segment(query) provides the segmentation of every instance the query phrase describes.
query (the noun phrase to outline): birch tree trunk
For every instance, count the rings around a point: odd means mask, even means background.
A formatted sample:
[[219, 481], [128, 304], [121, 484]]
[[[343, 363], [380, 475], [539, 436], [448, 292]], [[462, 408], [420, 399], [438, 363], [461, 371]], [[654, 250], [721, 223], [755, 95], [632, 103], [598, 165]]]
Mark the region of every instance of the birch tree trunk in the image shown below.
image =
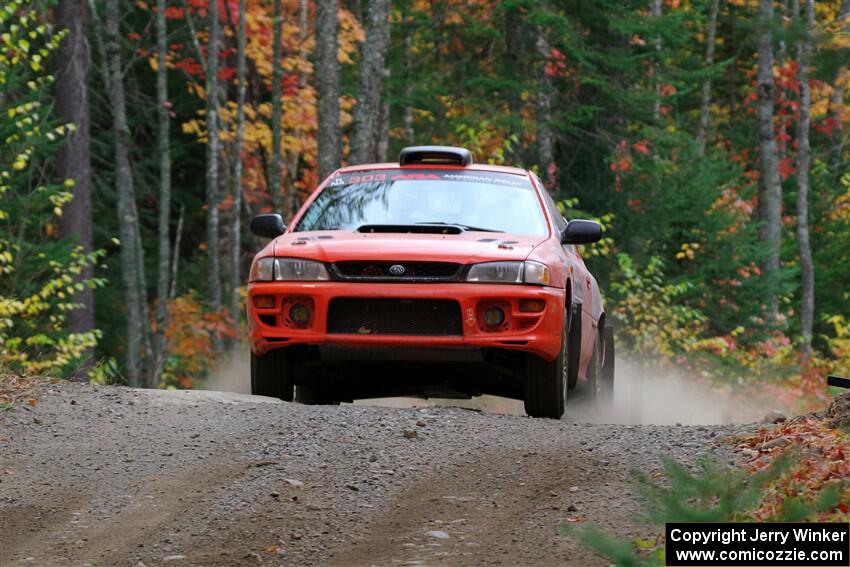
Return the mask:
[[170, 262], [170, 232], [169, 228], [171, 199], [170, 120], [170, 103], [168, 98], [166, 57], [167, 43], [166, 0], [157, 0], [156, 28], [157, 44], [157, 72], [156, 89], [157, 93], [158, 135], [157, 144], [158, 148], [160, 177], [158, 221], [158, 261], [156, 329], [154, 347], [153, 387], [158, 385], [161, 378], [165, 355], [165, 329], [168, 323], [168, 301]]
[[237, 122], [233, 174], [232, 178], [233, 202], [231, 263], [231, 284], [230, 311], [234, 324], [238, 324], [241, 312], [239, 291], [241, 282], [241, 248], [242, 170], [242, 150], [244, 133], [246, 86], [246, 25], [245, 0], [239, 0], [238, 9], [237, 54], [237, 80], [238, 84], [237, 105]]
[[551, 92], [552, 87], [550, 78], [546, 72], [546, 66], [551, 54], [551, 47], [541, 26], [537, 26], [536, 46], [540, 61], [538, 72], [538, 91], [536, 101], [537, 105], [538, 151], [538, 162], [541, 169], [540, 176], [547, 188], [553, 187], [556, 180], [552, 178], [550, 170], [554, 167], [552, 125]]
[[274, 0], [273, 33], [273, 47], [272, 105], [272, 151], [269, 175], [269, 185], [268, 189], [270, 194], [274, 211], [284, 213], [281, 190], [281, 118], [282, 112], [281, 89], [282, 71], [281, 67], [282, 49], [282, 9], [281, 0]]
[[[702, 86], [701, 108], [700, 119], [696, 136], [699, 156], [704, 156], [711, 116], [710, 111], [712, 81], [710, 77], [705, 79]], [[709, 8], [708, 23], [706, 34], [706, 48], [704, 62], [707, 70], [711, 68], [714, 63], [714, 58], [716, 38], [716, 27], [719, 3], [719, 0], [710, 0]]]
[[[56, 9], [56, 27], [69, 30], [59, 46], [56, 61], [55, 114], [59, 123], [73, 123], [75, 128], [60, 147], [56, 159], [56, 174], [61, 182], [69, 178], [74, 180], [73, 198], [64, 208], [60, 223], [60, 233], [63, 238], [72, 238], [87, 254], [93, 251], [91, 194], [92, 176], [90, 149], [90, 120], [87, 81], [90, 59], [86, 31], [85, 5], [83, 0], [59, 0]], [[74, 333], [91, 332], [94, 328], [94, 294], [92, 289], [86, 287], [73, 298], [83, 306], [69, 312], [66, 319], [68, 327]], [[85, 353], [80, 372], [74, 375], [81, 379], [85, 377], [85, 370], [94, 363], [94, 350]], [[79, 279], [89, 279], [93, 277], [93, 266], [86, 266], [79, 275]]]
[[[800, 115], [798, 125], [798, 139], [799, 145], [798, 156], [797, 191], [797, 233], [800, 257], [801, 275], [801, 299], [800, 318], [802, 343], [801, 348], [807, 361], [811, 344], [814, 311], [814, 272], [812, 254], [809, 236], [808, 213], [809, 174], [811, 154], [809, 134], [810, 134], [810, 113], [811, 99], [808, 75], [808, 67], [811, 61], [812, 45], [812, 36], [814, 24], [814, 0], [805, 0], [805, 36], [798, 44], [797, 49], [799, 65], [800, 101]], [[800, 13], [795, 0], [795, 17]]]
[[354, 118], [354, 129], [350, 163], [355, 164], [377, 161], [378, 157], [377, 139], [379, 135], [381, 106], [380, 100], [382, 83], [385, 72], [385, 56], [389, 41], [389, 0], [369, 0], [367, 11], [366, 39], [361, 51], [362, 55], [360, 66], [358, 97]]
[[338, 58], [338, 8], [336, 0], [316, 1], [316, 70], [315, 75], [317, 98], [318, 129], [317, 133], [318, 159], [318, 178], [323, 180], [340, 166], [341, 155], [340, 108], [340, 66]]
[[772, 0], [759, 0], [759, 14], [763, 28], [759, 42], [757, 83], [758, 87], [757, 115], [760, 152], [759, 211], [761, 215], [762, 227], [761, 236], [769, 250], [764, 269], [767, 286], [768, 321], [772, 324], [776, 324], [779, 316], [778, 303], [778, 293], [780, 264], [782, 191], [779, 170], [778, 150], [774, 132], [774, 94], [775, 86], [773, 76], [773, 41], [772, 30], [774, 11]]
[[177, 295], [178, 271], [180, 252], [181, 241], [184, 221], [185, 207], [181, 205], [176, 231], [172, 258], [170, 282], [170, 289], [168, 295], [168, 299], [174, 299]]
[[411, 49], [412, 49], [412, 30], [408, 30], [404, 38], [404, 62], [405, 76], [404, 95], [405, 103], [403, 112], [404, 134], [404, 139], [407, 145], [414, 145], [415, 139], [413, 108], [412, 102], [414, 81], [413, 76], [413, 69]]
[[127, 120], [120, 46], [119, 11], [118, 0], [107, 0], [105, 5], [106, 61], [107, 87], [112, 108], [113, 124], [116, 191], [118, 195], [119, 232], [121, 240], [121, 262], [128, 314], [128, 342], [126, 368], [131, 386], [147, 385], [144, 375], [146, 353], [144, 349], [144, 329], [148, 323], [144, 317], [143, 304], [147, 303], [144, 294], [141, 251], [134, 185], [129, 156], [129, 130]]
[[209, 22], [209, 39], [206, 72], [207, 159], [206, 183], [207, 195], [207, 250], [208, 262], [207, 271], [210, 308], [214, 311], [219, 311], [221, 307], [221, 285], [219, 251], [219, 133], [218, 106], [218, 71], [219, 23], [217, 2], [210, 2], [208, 10]]

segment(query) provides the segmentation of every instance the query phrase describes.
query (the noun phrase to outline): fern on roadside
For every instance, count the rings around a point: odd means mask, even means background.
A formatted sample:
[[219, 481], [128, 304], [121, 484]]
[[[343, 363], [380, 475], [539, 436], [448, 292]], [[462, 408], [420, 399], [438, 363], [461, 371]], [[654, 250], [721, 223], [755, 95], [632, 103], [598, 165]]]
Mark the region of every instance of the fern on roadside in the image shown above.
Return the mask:
[[[775, 459], [770, 466], [753, 474], [745, 470], [720, 465], [709, 459], [701, 460], [697, 473], [692, 473], [685, 467], [669, 458], [663, 459], [664, 478], [658, 483], [642, 472], [635, 473], [639, 491], [645, 502], [644, 521], [654, 526], [672, 522], [695, 522], [710, 523], [755, 521], [752, 513], [759, 505], [767, 489], [790, 472], [798, 458], [791, 453], [787, 453]], [[654, 541], [637, 540], [631, 541], [615, 538], [595, 526], [579, 528], [563, 523], [560, 527], [562, 533], [578, 539], [583, 545], [605, 557], [618, 567], [637, 567], [664, 566], [665, 550], [662, 536]], [[784, 497], [776, 513], [763, 521], [780, 522], [803, 521], [834, 508], [840, 503], [843, 483], [834, 481], [807, 500], [798, 496]]]

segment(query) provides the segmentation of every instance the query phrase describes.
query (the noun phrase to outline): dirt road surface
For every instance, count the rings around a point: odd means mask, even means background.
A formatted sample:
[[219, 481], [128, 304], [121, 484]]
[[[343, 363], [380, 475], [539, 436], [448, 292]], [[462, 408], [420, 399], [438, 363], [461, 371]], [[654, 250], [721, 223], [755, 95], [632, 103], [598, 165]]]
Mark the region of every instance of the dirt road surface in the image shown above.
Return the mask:
[[237, 394], [194, 391], [165, 392], [57, 383], [42, 389], [33, 408], [27, 402], [0, 415], [0, 565], [69, 566], [394, 565], [552, 565], [601, 566], [609, 564], [557, 530], [566, 521], [592, 522], [620, 537], [655, 536], [656, 530], [639, 522], [640, 507], [630, 470], [657, 471], [662, 453], [690, 465], [708, 452], [725, 461], [732, 458], [719, 439], [746, 430], [748, 426], [686, 426], [604, 425], [533, 419], [520, 416], [494, 415], [458, 408], [396, 408], [356, 406], [304, 406]]

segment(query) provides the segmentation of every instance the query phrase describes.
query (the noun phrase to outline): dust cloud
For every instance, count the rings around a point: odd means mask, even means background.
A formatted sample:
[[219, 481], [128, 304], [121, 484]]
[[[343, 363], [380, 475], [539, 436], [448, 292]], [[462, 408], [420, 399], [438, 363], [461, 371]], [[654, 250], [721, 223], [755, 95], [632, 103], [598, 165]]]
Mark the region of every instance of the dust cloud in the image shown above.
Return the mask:
[[[650, 364], [641, 364], [619, 358], [617, 365], [613, 403], [605, 403], [589, 400], [581, 385], [570, 391], [564, 421], [605, 424], [706, 425], [753, 422], [759, 420], [771, 409], [743, 403], [713, 390], [692, 377], [674, 370], [659, 368]], [[496, 414], [525, 415], [522, 401], [492, 396], [481, 396], [469, 400], [392, 398], [358, 401], [357, 404], [377, 405], [395, 407], [462, 407]]]
[[[753, 406], [712, 390], [699, 380], [675, 369], [662, 369], [647, 363], [637, 363], [620, 357], [617, 362], [613, 403], [604, 404], [591, 401], [584, 395], [581, 385], [570, 393], [564, 420], [574, 422], [607, 423], [614, 424], [703, 425], [752, 422], [761, 419], [769, 410], [782, 408]], [[419, 407], [460, 407], [494, 414], [525, 415], [522, 401], [492, 396], [481, 396], [468, 400], [448, 399], [388, 398], [357, 400], [354, 404], [404, 408]], [[237, 349], [225, 358], [203, 385], [201, 389], [250, 394], [250, 365], [248, 347]]]
[[770, 408], [765, 409], [742, 403], [711, 389], [702, 381], [683, 372], [646, 363], [639, 363], [620, 357], [617, 362], [613, 403], [598, 404], [583, 398], [580, 388], [574, 391], [572, 403], [568, 402], [566, 419], [573, 421], [620, 424], [691, 425], [705, 425], [752, 422], [761, 419]]
[[250, 364], [249, 349], [247, 345], [240, 345], [227, 354], [203, 384], [201, 389], [222, 391], [247, 394], [251, 393], [250, 380]]

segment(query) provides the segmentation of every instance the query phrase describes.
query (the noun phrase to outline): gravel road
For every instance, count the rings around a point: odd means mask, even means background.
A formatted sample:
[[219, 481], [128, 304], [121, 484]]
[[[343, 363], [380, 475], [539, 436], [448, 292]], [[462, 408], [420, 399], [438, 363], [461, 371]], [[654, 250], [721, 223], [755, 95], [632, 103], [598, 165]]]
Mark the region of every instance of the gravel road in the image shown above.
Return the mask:
[[150, 391], [63, 383], [43, 387], [34, 407], [24, 404], [0, 414], [0, 565], [93, 565], [137, 567], [199, 565], [552, 565], [603, 566], [609, 563], [560, 533], [556, 526], [570, 518], [595, 523], [620, 537], [652, 536], [657, 530], [642, 525], [630, 470], [656, 471], [662, 453], [691, 465], [706, 452], [725, 460], [733, 458], [719, 440], [751, 426], [686, 426], [602, 425], [489, 414], [457, 408], [406, 409], [349, 405], [333, 407], [305, 406], [237, 394], [195, 391]]

